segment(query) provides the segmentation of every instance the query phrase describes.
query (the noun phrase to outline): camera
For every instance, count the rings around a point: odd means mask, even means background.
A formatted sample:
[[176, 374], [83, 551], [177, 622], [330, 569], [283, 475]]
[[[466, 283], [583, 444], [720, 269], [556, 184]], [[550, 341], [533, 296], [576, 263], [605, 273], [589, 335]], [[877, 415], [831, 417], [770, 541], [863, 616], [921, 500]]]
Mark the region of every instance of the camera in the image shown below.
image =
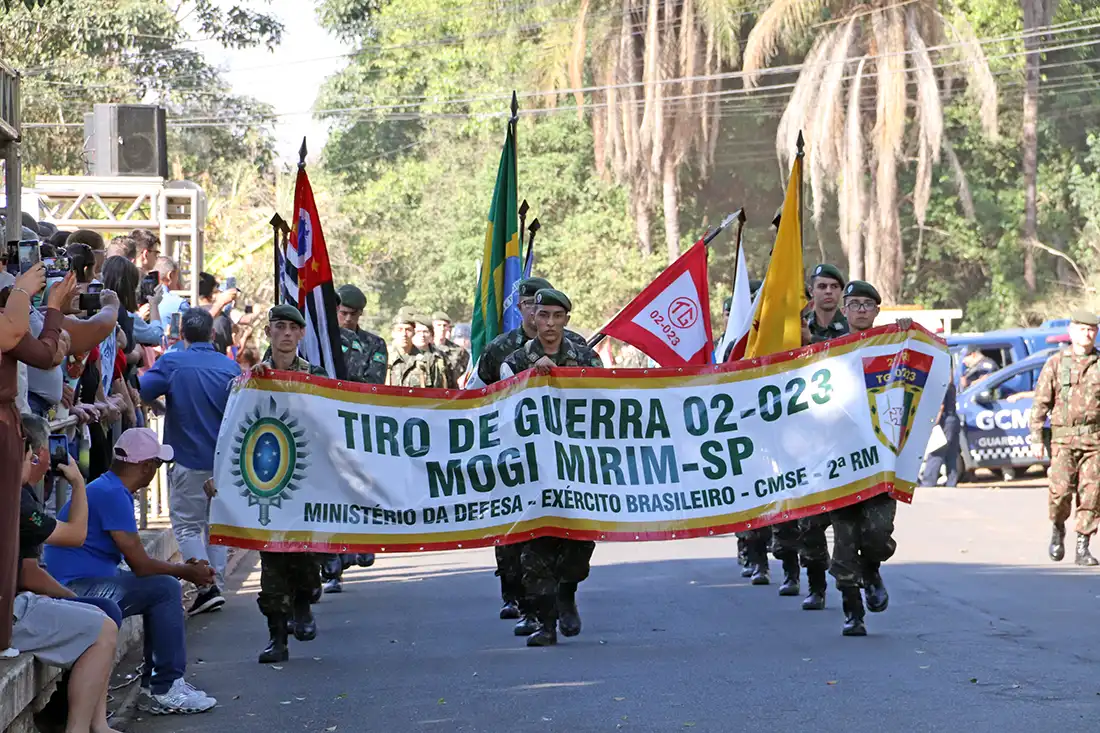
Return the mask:
[[48, 438], [48, 446], [50, 462], [50, 472], [56, 473], [60, 467], [69, 463], [70, 459], [67, 436], [63, 434], [50, 434]]
[[78, 309], [92, 314], [100, 310], [101, 306], [100, 292], [103, 287], [102, 283], [90, 283], [87, 287], [87, 292], [79, 295], [78, 300]]
[[154, 296], [159, 283], [159, 273], [156, 271], [151, 271], [144, 276], [140, 284], [139, 297], [138, 304], [145, 304]]

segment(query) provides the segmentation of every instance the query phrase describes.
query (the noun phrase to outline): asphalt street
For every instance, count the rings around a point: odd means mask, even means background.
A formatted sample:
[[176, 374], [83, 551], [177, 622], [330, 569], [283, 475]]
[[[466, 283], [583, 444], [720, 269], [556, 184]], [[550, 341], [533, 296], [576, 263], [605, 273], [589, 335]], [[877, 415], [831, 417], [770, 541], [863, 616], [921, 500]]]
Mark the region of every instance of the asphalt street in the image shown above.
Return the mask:
[[868, 616], [869, 637], [843, 638], [839, 594], [831, 589], [827, 611], [802, 612], [798, 599], [777, 597], [778, 562], [772, 561], [773, 585], [755, 588], [739, 576], [734, 537], [597, 546], [592, 574], [578, 595], [585, 630], [548, 649], [528, 649], [496, 615], [499, 605], [492, 550], [381, 556], [373, 569], [349, 571], [344, 594], [326, 597], [315, 607], [320, 631], [317, 641], [292, 644], [289, 663], [260, 666], [255, 657], [266, 642], [266, 628], [254, 602], [259, 578], [255, 561], [243, 562], [225, 610], [193, 620], [189, 628], [189, 680], [220, 700], [217, 709], [199, 716], [134, 719], [126, 728], [137, 733], [212, 733], [470, 731], [499, 733], [587, 731], [986, 731], [1031, 733], [1097, 730], [1100, 717], [1100, 571], [1074, 567], [1070, 558], [1057, 565], [1046, 559], [1045, 488], [1008, 486], [1000, 488], [920, 489], [914, 505], [898, 507], [898, 553], [882, 570], [892, 598], [887, 613]]

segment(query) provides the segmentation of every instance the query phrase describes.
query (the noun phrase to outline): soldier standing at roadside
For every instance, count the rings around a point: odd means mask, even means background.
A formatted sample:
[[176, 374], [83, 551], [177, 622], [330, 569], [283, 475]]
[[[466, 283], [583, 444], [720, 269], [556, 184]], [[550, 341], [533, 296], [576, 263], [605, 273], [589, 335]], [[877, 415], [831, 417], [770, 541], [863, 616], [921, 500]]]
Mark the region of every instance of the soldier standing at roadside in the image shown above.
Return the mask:
[[434, 344], [436, 348], [442, 351], [453, 371], [456, 382], [465, 374], [469, 366], [470, 355], [468, 351], [451, 340], [452, 321], [447, 313], [442, 311], [436, 311], [432, 316], [432, 323], [434, 335]]
[[[595, 543], [555, 537], [539, 537], [524, 543], [520, 559], [526, 599], [536, 616], [538, 627], [527, 639], [527, 646], [549, 646], [557, 643], [557, 631], [559, 627], [564, 636], [570, 637], [581, 633], [581, 621], [576, 604], [576, 593], [579, 583], [587, 578]], [[542, 289], [536, 293], [534, 301], [537, 336], [507, 358], [501, 368], [501, 377], [506, 378], [533, 368], [543, 375], [555, 367], [603, 367], [602, 360], [591, 348], [574, 344], [565, 338], [565, 327], [570, 319], [571, 301], [562, 293], [552, 289]]]
[[445, 375], [437, 369], [433, 371], [434, 360], [428, 361], [422, 359], [419, 351], [413, 344], [413, 339], [416, 315], [410, 308], [402, 307], [394, 317], [393, 322], [391, 349], [389, 355], [387, 385], [419, 388], [442, 387], [446, 379]]
[[430, 373], [443, 376], [430, 386], [449, 389], [457, 388], [457, 378], [451, 365], [443, 351], [435, 347], [432, 321], [422, 313], [414, 312], [413, 316], [414, 320], [413, 345], [420, 353], [419, 357], [428, 365]]
[[[288, 622], [292, 622], [293, 636], [300, 641], [310, 641], [316, 637], [317, 628], [310, 606], [312, 596], [320, 590], [319, 565], [313, 553], [282, 553], [260, 551], [261, 569], [260, 589], [257, 599], [258, 606], [267, 620], [270, 636], [268, 645], [259, 656], [260, 663], [272, 663], [288, 660]], [[304, 335], [305, 319], [295, 306], [286, 304], [273, 307], [269, 312], [269, 322], [266, 331], [271, 347], [269, 356], [252, 370], [254, 375], [260, 375], [267, 369], [304, 372], [322, 376], [327, 374], [322, 368], [313, 366], [297, 355], [298, 345]]]
[[1098, 328], [1098, 317], [1090, 311], [1079, 310], [1072, 313], [1069, 327], [1070, 347], [1052, 356], [1045, 364], [1039, 377], [1030, 416], [1030, 439], [1035, 455], [1041, 457], [1044, 451], [1043, 428], [1049, 414], [1051, 425], [1051, 459], [1049, 471], [1049, 517], [1053, 524], [1049, 553], [1052, 560], [1059, 561], [1064, 557], [1065, 522], [1069, 518], [1076, 496], [1076, 565], [1095, 566], [1099, 563], [1090, 552], [1090, 541], [1100, 522], [1100, 364], [1100, 354], [1095, 345]]

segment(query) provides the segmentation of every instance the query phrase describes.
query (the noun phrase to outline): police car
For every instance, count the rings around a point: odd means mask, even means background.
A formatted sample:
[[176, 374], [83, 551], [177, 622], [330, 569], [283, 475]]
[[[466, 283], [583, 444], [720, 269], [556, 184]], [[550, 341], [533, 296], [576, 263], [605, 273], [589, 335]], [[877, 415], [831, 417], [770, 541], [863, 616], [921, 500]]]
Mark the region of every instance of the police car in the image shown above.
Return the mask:
[[1049, 458], [1036, 459], [1032, 454], [1029, 439], [1029, 419], [1034, 390], [1041, 370], [1046, 362], [1059, 349], [1047, 348], [1032, 354], [980, 379], [957, 396], [957, 410], [960, 421], [960, 479], [979, 467], [1001, 472], [1005, 480], [1013, 480], [1017, 474], [1034, 465], [1048, 466]]

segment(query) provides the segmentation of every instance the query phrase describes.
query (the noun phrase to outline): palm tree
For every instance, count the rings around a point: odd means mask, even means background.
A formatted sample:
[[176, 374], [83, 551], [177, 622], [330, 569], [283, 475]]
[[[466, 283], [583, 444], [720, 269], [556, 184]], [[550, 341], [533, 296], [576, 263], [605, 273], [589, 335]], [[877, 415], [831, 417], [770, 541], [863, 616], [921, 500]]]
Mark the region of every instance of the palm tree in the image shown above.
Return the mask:
[[916, 179], [911, 203], [918, 228], [922, 233], [931, 192], [932, 169], [945, 145], [941, 87], [951, 84], [956, 69], [962, 72], [969, 93], [977, 100], [986, 134], [997, 135], [997, 90], [987, 62], [965, 17], [951, 11], [950, 2], [927, 0], [774, 0], [750, 32], [744, 51], [743, 69], [747, 84], [756, 85], [765, 66], [783, 46], [794, 50], [809, 34], [814, 37], [776, 133], [780, 159], [793, 153], [798, 130], [805, 130], [806, 151], [815, 220], [820, 218], [829, 191], [837, 196], [841, 245], [848, 259], [849, 277], [874, 281], [887, 302], [896, 302], [901, 293], [904, 254], [900, 229], [898, 175], [908, 156], [916, 158]]
[[[542, 65], [541, 89], [572, 89], [579, 115], [590, 103], [598, 172], [628, 186], [641, 251], [652, 253], [651, 223], [658, 190], [661, 194], [668, 260], [679, 257], [679, 167], [692, 155], [704, 179], [712, 165], [717, 138], [719, 82], [712, 76], [739, 60], [739, 33], [749, 0], [579, 0], [574, 23], [547, 34], [548, 61]], [[587, 100], [583, 90], [586, 85], [597, 88]], [[557, 104], [557, 94], [549, 94], [547, 104]]]

